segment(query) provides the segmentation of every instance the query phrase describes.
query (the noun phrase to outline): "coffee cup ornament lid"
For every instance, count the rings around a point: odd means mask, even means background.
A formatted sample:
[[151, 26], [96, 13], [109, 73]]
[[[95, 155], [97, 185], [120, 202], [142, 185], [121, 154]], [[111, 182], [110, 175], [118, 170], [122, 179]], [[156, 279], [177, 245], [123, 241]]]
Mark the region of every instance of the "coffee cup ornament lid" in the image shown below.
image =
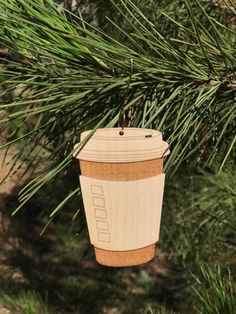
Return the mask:
[[[119, 163], [143, 161], [155, 159], [159, 158], [163, 158], [170, 153], [168, 144], [162, 139], [162, 133], [156, 130], [140, 128], [124, 128], [121, 133], [121, 128], [106, 128], [102, 129], [97, 129], [85, 145], [81, 148], [80, 144], [75, 145], [73, 156], [78, 159], [83, 160], [97, 162]], [[81, 136], [81, 142], [90, 134], [91, 130], [82, 133]]]

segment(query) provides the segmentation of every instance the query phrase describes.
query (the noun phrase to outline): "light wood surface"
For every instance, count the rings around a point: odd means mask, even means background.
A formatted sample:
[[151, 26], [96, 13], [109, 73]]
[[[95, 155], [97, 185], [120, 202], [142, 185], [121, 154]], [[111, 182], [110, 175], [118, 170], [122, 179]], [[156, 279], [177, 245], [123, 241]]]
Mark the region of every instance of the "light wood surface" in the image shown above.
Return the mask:
[[[157, 175], [162, 173], [163, 163], [163, 159], [158, 159], [136, 163], [120, 163], [115, 164], [115, 163], [110, 164], [104, 163], [96, 163], [88, 161], [80, 161], [80, 167], [82, 175], [90, 177], [94, 177], [99, 179], [114, 180], [128, 180], [137, 180], [141, 178], [146, 178], [148, 173], [148, 177], [153, 175]], [[125, 251], [109, 251], [100, 249], [95, 247], [95, 253], [97, 262], [103, 265], [118, 267], [132, 266], [145, 263], [150, 260], [154, 257], [155, 250], [155, 246], [152, 244], [142, 249]], [[140, 168], [137, 167], [139, 164]], [[129, 170], [132, 168], [132, 171]]]
[[[162, 141], [162, 136], [160, 132], [148, 129], [141, 129], [129, 128], [124, 130], [124, 135], [119, 135], [120, 128], [115, 128], [111, 129], [98, 129], [82, 150], [75, 148], [74, 157], [79, 159], [81, 172], [83, 176], [104, 180], [119, 181], [129, 181], [140, 180], [152, 177], [162, 173], [164, 157], [169, 154], [168, 144]], [[101, 264], [109, 266], [129, 266], [141, 264], [151, 260], [154, 255], [155, 249], [155, 245], [151, 242], [148, 246], [134, 250], [120, 251], [106, 250], [95, 247], [96, 260]], [[82, 132], [81, 140], [83, 140], [91, 131]]]
[[[74, 157], [82, 160], [98, 162], [118, 163], [119, 162], [134, 162], [162, 158], [169, 154], [168, 144], [163, 141], [161, 132], [156, 130], [136, 128], [124, 128], [124, 135], [119, 135], [121, 128], [109, 128], [105, 129], [98, 129], [83, 147], [82, 149], [75, 147]], [[89, 135], [91, 131], [82, 132], [81, 141], [85, 139]]]
[[137, 249], [145, 247], [158, 241], [159, 237], [159, 233], [164, 185], [165, 174], [161, 174], [156, 176], [140, 180], [130, 181], [112, 181], [96, 179], [84, 176], [80, 176], [80, 181], [88, 226], [91, 243], [96, 247], [102, 249], [116, 251], [124, 251]]

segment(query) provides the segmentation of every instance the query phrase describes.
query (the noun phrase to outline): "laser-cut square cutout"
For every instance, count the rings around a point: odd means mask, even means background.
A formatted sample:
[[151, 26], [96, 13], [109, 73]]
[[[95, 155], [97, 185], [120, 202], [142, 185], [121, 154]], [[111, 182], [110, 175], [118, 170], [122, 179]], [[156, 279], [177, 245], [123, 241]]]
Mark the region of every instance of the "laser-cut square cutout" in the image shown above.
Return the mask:
[[98, 195], [103, 196], [103, 187], [98, 185], [91, 185], [91, 193], [94, 195]]
[[102, 197], [94, 197], [96, 196], [92, 197], [93, 202], [93, 206], [96, 207], [103, 207], [104, 209], [105, 205], [105, 199]]
[[96, 226], [98, 230], [102, 230], [107, 231], [108, 229], [108, 222], [107, 221], [97, 220], [96, 221]]
[[107, 215], [106, 210], [100, 209], [95, 209], [95, 216], [96, 218], [105, 219], [107, 218]]
[[110, 241], [110, 234], [108, 233], [102, 232], [98, 232], [98, 240], [102, 242], [106, 242], [109, 243]]

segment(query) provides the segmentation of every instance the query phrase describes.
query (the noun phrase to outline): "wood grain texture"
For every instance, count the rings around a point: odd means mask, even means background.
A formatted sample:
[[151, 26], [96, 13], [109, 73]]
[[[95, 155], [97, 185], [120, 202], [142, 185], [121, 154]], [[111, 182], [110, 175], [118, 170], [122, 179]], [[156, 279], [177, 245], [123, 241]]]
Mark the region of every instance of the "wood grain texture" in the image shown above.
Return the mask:
[[80, 181], [87, 222], [89, 231], [90, 241], [95, 247], [106, 250], [117, 251], [124, 251], [138, 249], [145, 247], [158, 241], [161, 217], [165, 175], [163, 173], [156, 176], [138, 180], [126, 181], [116, 181], [96, 179], [86, 176], [80, 176]]
[[82, 175], [99, 179], [108, 180], [126, 181], [130, 181], [142, 179], [151, 177], [162, 173], [163, 167], [163, 159], [155, 159], [153, 160], [138, 162], [116, 163], [87, 162], [89, 161], [80, 160], [80, 166]]
[[[134, 162], [157, 159], [158, 158], [162, 158], [169, 154], [169, 148], [167, 143], [163, 141], [161, 132], [156, 130], [137, 128], [126, 128], [123, 130], [124, 134], [119, 136], [120, 128], [108, 128], [106, 129], [98, 129], [88, 141], [81, 149], [75, 145], [74, 157], [81, 160], [108, 163], [119, 163]], [[85, 139], [89, 135], [91, 131], [86, 131], [81, 134], [81, 141]]]
[[[73, 156], [80, 161], [80, 166], [82, 175], [90, 178], [113, 181], [128, 181], [141, 180], [147, 178], [153, 177], [162, 173], [163, 169], [163, 159], [170, 153], [169, 148], [167, 143], [163, 141], [161, 132], [156, 130], [137, 128], [125, 128], [122, 136], [120, 133], [121, 128], [106, 128], [97, 130], [81, 149], [80, 145], [76, 145]], [[103, 250], [95, 247], [96, 260], [100, 263], [109, 266], [129, 266], [144, 263], [150, 260], [154, 255], [154, 245], [153, 244], [137, 250], [121, 251], [115, 251]], [[89, 137], [92, 131], [86, 131], [81, 134], [81, 141]]]
[[[98, 179], [124, 181], [137, 180], [157, 175], [162, 173], [163, 165], [163, 159], [156, 159], [154, 160], [130, 163], [99, 163], [87, 161], [80, 160], [80, 167], [82, 175], [89, 177], [98, 178]], [[103, 265], [117, 267], [135, 266], [136, 265], [145, 263], [149, 261], [154, 257], [155, 251], [155, 246], [156, 245], [152, 244], [148, 246], [140, 249], [135, 250], [121, 251], [113, 251], [103, 250], [95, 247], [95, 254], [97, 262]]]
[[96, 248], [95, 247], [95, 252], [96, 260], [101, 264], [106, 266], [115, 267], [123, 267], [140, 265], [150, 261], [154, 256], [155, 252], [155, 244], [139, 249], [119, 252], [115, 251], [109, 251]]

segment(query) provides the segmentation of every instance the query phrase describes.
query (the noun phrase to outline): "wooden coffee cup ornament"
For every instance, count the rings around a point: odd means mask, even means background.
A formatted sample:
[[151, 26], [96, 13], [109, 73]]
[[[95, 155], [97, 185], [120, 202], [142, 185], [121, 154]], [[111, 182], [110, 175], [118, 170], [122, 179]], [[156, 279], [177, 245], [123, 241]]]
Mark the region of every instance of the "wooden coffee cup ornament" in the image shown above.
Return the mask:
[[[155, 251], [155, 244], [159, 238], [159, 234], [164, 186], [163, 160], [165, 156], [169, 154], [168, 144], [162, 140], [162, 134], [156, 130], [136, 128], [125, 128], [121, 134], [119, 128], [109, 128], [105, 129], [98, 129], [81, 149], [75, 147], [74, 157], [79, 159], [81, 171], [80, 181], [87, 222], [89, 231], [90, 240], [95, 249], [96, 261], [102, 265], [117, 267], [138, 265], [149, 261], [153, 258]], [[86, 131], [81, 134], [81, 141], [87, 137], [91, 131]]]

